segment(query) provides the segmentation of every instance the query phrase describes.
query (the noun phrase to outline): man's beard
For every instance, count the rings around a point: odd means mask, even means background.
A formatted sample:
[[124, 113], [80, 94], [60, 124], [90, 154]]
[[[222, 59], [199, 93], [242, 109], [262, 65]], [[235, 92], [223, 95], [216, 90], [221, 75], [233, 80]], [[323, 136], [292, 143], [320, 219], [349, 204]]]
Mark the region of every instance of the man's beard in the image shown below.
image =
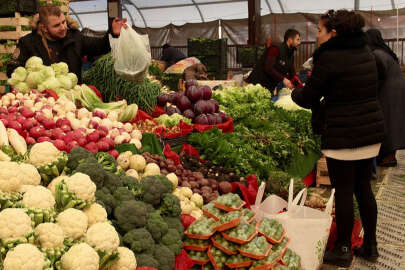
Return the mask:
[[64, 35], [62, 37], [58, 35], [53, 35], [49, 30], [47, 34], [50, 39], [54, 40], [58, 40], [63, 39], [66, 35], [67, 31], [65, 31]]

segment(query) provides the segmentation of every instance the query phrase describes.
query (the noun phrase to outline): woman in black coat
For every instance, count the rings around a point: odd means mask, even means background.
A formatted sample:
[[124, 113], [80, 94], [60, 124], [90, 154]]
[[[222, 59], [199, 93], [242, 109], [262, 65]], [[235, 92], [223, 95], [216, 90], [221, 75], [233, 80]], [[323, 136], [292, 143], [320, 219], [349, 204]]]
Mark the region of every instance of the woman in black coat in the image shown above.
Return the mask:
[[385, 43], [382, 37], [381, 32], [377, 29], [370, 29], [366, 32], [368, 39], [368, 44], [371, 49], [372, 50], [376, 60], [379, 73], [379, 82], [380, 80], [378, 95], [379, 99], [384, 115], [386, 131], [387, 135], [382, 144], [378, 158], [379, 165], [384, 166], [391, 166], [396, 165], [395, 152], [396, 150], [405, 149], [405, 127], [403, 124], [405, 120], [405, 80], [399, 64], [399, 61], [395, 53]]
[[326, 156], [329, 175], [332, 185], [335, 189], [335, 202], [337, 233], [337, 239], [334, 250], [325, 252], [324, 262], [343, 267], [349, 267], [353, 258], [351, 252], [351, 238], [354, 218], [353, 199], [353, 193], [358, 201], [364, 232], [364, 245], [354, 253], [373, 262], [378, 258], [376, 236], [377, 206], [370, 184], [373, 164], [373, 158], [377, 155], [384, 137], [384, 125], [383, 114], [377, 99], [378, 81], [378, 75], [377, 68], [373, 54], [367, 46], [366, 36], [362, 29], [365, 24], [364, 18], [352, 11], [340, 10], [336, 12], [332, 10], [322, 16], [318, 26], [319, 31], [317, 35], [319, 46], [312, 57], [314, 65], [312, 75], [303, 89], [295, 89], [292, 94], [292, 98], [299, 106], [311, 109], [313, 113], [313, 130], [321, 135], [321, 144], [322, 152]]

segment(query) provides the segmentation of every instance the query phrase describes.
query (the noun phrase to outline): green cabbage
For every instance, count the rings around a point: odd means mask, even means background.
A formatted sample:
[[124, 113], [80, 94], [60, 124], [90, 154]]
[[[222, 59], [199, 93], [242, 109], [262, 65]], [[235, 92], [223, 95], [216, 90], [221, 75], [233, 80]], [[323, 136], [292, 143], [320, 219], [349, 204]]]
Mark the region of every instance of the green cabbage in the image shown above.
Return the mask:
[[69, 69], [67, 64], [63, 62], [58, 62], [60, 63], [52, 64], [51, 66], [55, 72], [56, 76], [61, 75], [65, 75], [69, 73]]
[[7, 83], [12, 86], [14, 86], [20, 82], [18, 80], [14, 78], [11, 78], [7, 80]]
[[29, 71], [38, 71], [42, 69], [43, 67], [43, 62], [41, 58], [36, 56], [32, 56], [34, 57], [29, 58], [26, 63], [25, 68]]
[[30, 92], [30, 89], [28, 85], [24, 82], [20, 82], [18, 83], [13, 87], [18, 90], [22, 93], [24, 94]]
[[42, 91], [47, 89], [52, 90], [60, 88], [61, 86], [60, 82], [55, 78], [53, 77], [51, 78], [49, 78], [42, 83], [38, 85], [38, 91], [42, 92]]
[[119, 117], [119, 121], [122, 122], [126, 122], [130, 121], [136, 117], [138, 111], [138, 107], [136, 104], [132, 104], [128, 106], [125, 109], [120, 112]]
[[69, 90], [73, 88], [72, 82], [69, 77], [68, 77], [65, 75], [60, 75], [56, 77], [61, 85], [61, 87], [67, 90]]
[[44, 80], [44, 78], [42, 72], [38, 71], [34, 71], [36, 72], [29, 72], [29, 73], [25, 81], [30, 88], [32, 89], [36, 89], [39, 83], [40, 85]]
[[78, 81], [78, 79], [76, 75], [77, 74], [72, 73], [68, 73], [66, 76], [72, 81], [72, 87], [76, 85], [77, 85]]
[[44, 66], [40, 72], [44, 79], [47, 79], [51, 77], [55, 77], [55, 73], [52, 67], [48, 66]]
[[12, 74], [12, 78], [13, 78], [21, 82], [24, 82], [27, 76], [27, 70], [23, 67], [20, 67], [16, 68]]

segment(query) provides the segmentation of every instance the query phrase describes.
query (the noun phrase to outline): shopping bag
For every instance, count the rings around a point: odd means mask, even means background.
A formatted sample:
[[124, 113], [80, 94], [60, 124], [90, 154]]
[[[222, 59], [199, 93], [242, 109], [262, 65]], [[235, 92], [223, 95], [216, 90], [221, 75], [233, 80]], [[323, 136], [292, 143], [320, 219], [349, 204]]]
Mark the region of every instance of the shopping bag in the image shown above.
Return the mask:
[[291, 240], [289, 244], [289, 248], [296, 252], [301, 258], [302, 268], [314, 270], [319, 269], [322, 265], [323, 258], [330, 231], [332, 220], [332, 216], [331, 215], [335, 191], [333, 188], [331, 195], [324, 211], [317, 210], [303, 205], [305, 201], [307, 193], [306, 188], [300, 191], [293, 200], [293, 179], [291, 179], [289, 190], [288, 206], [287, 211], [279, 214], [275, 216], [275, 219], [279, 221], [283, 226], [287, 233], [287, 235]]
[[122, 27], [119, 39], [110, 38], [110, 42], [111, 50], [114, 62], [114, 68], [116, 73], [121, 77], [126, 80], [134, 82], [142, 82], [146, 77], [151, 60], [151, 55], [149, 43], [149, 39], [147, 35], [139, 35], [135, 30], [130, 27], [126, 29]]
[[266, 185], [263, 181], [258, 190], [255, 203], [255, 204], [251, 206], [251, 208], [256, 214], [256, 220], [260, 221], [261, 220], [265, 217], [270, 218], [274, 218], [278, 213], [282, 212], [287, 209], [288, 205], [288, 203], [282, 198], [276, 195], [271, 195], [266, 198], [262, 203], [262, 201], [264, 194]]

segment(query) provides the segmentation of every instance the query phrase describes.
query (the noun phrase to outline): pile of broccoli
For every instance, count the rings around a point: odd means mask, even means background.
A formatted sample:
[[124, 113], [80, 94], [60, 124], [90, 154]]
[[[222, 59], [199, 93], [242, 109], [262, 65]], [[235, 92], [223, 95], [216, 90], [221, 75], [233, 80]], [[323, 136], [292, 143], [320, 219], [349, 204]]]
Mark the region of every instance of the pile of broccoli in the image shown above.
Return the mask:
[[111, 221], [121, 236], [122, 244], [129, 248], [136, 254], [137, 266], [148, 266], [164, 270], [173, 270], [175, 263], [175, 256], [179, 254], [184, 245], [182, 241], [184, 230], [180, 217], [181, 210], [179, 198], [172, 194], [173, 184], [163, 175], [146, 176], [139, 181], [132, 177], [123, 175], [118, 172], [115, 160], [100, 154], [95, 155], [83, 148], [78, 147], [71, 150], [67, 164], [67, 168], [70, 173], [80, 172], [89, 175], [97, 187], [96, 196], [97, 202], [104, 206]]

